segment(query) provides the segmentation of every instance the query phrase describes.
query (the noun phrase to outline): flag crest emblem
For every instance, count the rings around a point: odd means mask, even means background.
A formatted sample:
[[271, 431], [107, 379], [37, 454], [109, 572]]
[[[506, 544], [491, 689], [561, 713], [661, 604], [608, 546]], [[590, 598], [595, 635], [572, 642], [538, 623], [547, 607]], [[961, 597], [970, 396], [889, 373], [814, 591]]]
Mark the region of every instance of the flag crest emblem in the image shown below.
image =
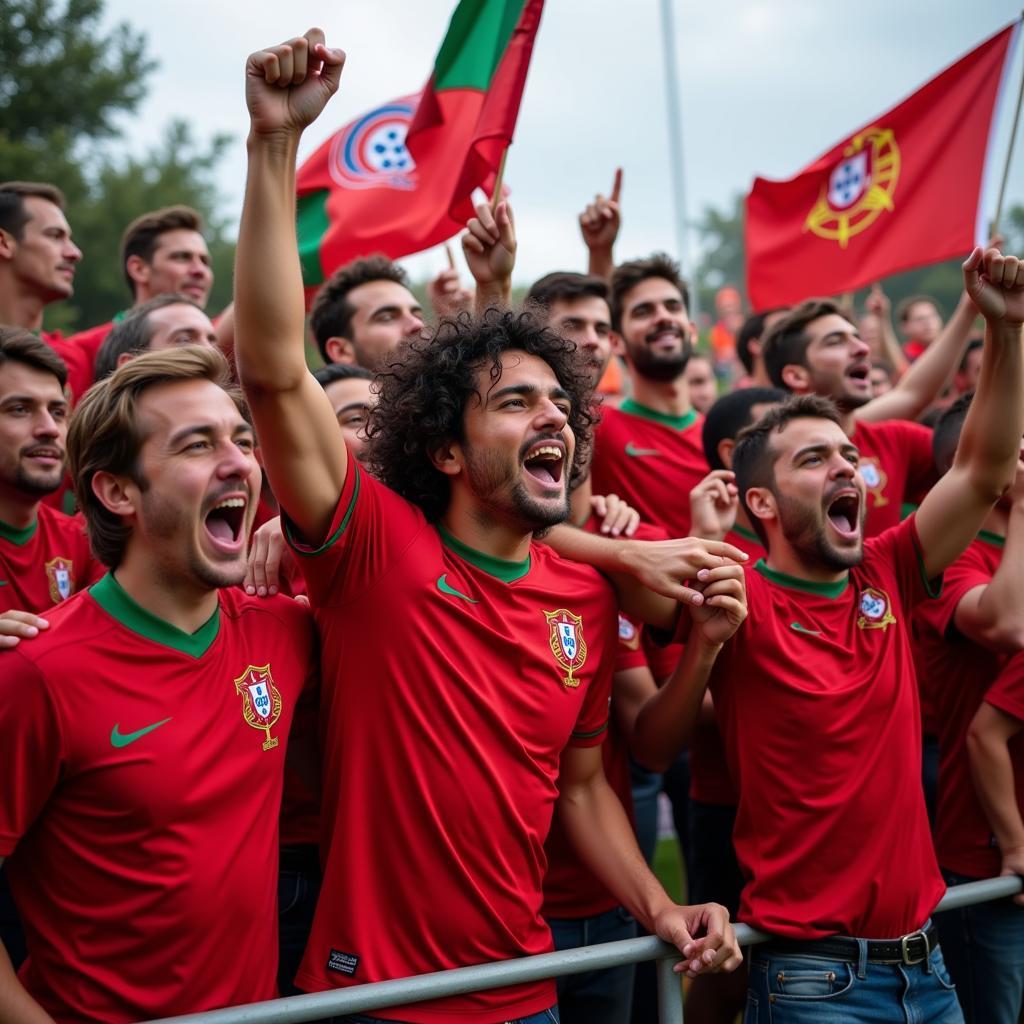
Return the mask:
[[45, 563], [45, 568], [49, 585], [49, 592], [51, 599], [55, 604], [67, 599], [71, 594], [74, 588], [74, 580], [73, 561], [59, 556]]
[[893, 131], [873, 125], [854, 136], [822, 186], [820, 196], [807, 217], [804, 228], [824, 239], [836, 241], [845, 250], [851, 238], [867, 229], [885, 212], [892, 212], [895, 208], [893, 197], [899, 180], [900, 152]]
[[245, 722], [252, 728], [264, 731], [266, 738], [261, 748], [266, 751], [278, 746], [279, 738], [271, 736], [271, 730], [280, 717], [282, 706], [281, 696], [273, 681], [270, 664], [260, 666], [249, 665], [241, 675], [234, 679], [236, 693], [242, 697], [242, 715]]
[[418, 96], [391, 101], [372, 110], [346, 127], [332, 141], [328, 162], [328, 169], [332, 180], [340, 187], [351, 189], [388, 188], [406, 191], [415, 189], [417, 184], [414, 159], [406, 146], [406, 135], [415, 112]]
[[560, 666], [568, 674], [561, 680], [566, 688], [577, 688], [581, 681], [574, 676], [584, 665], [587, 654], [587, 645], [583, 635], [582, 618], [563, 608], [544, 613], [550, 631], [549, 642], [552, 653]]
[[898, 622], [891, 612], [891, 602], [887, 594], [883, 591], [870, 587], [861, 592], [859, 604], [860, 613], [857, 620], [858, 627], [862, 629], [880, 629], [885, 630], [888, 625]]

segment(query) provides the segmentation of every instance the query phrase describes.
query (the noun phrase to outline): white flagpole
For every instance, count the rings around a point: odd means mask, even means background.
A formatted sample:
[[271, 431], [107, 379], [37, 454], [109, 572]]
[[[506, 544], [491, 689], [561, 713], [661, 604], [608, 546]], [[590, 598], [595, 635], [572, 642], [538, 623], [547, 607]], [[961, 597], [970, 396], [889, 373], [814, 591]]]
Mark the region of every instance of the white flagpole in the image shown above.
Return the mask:
[[1004, 167], [999, 189], [995, 213], [990, 234], [994, 235], [998, 232], [999, 224], [1001, 217], [1013, 151], [1016, 139], [1024, 96], [1024, 60], [1022, 60], [1021, 77], [1015, 111], [1013, 119]]
[[661, 0], [662, 37], [664, 46], [665, 79], [669, 138], [669, 156], [674, 204], [677, 257], [690, 284], [690, 318], [696, 320], [699, 310], [695, 265], [691, 266], [685, 202], [681, 102], [680, 104], [673, 9], [673, 0]]

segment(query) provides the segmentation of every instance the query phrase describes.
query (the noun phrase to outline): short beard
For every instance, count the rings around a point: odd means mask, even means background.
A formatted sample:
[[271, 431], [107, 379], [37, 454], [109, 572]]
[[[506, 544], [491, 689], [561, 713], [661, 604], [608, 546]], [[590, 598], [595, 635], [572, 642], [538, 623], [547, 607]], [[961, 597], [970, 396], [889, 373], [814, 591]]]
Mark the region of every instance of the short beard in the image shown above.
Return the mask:
[[42, 498], [59, 490], [64, 480], [66, 464], [62, 463], [61, 467], [53, 478], [30, 474], [23, 466], [19, 465], [15, 478], [14, 485], [19, 492], [30, 496]]
[[841, 571], [856, 567], [863, 559], [863, 543], [862, 536], [856, 548], [848, 551], [836, 548], [828, 541], [824, 524], [817, 519], [813, 509], [783, 495], [776, 493], [780, 525], [783, 535], [797, 554], [807, 563], [834, 571]]
[[629, 356], [634, 369], [642, 377], [648, 380], [658, 382], [668, 382], [675, 381], [683, 375], [693, 351], [692, 344], [684, 338], [680, 352], [669, 355], [656, 353], [647, 348], [645, 341], [629, 348]]
[[[509, 464], [501, 453], [489, 450], [478, 453], [474, 448], [467, 448], [467, 473], [475, 495], [491, 509], [496, 509], [511, 515], [524, 531], [539, 534], [567, 520], [570, 515], [569, 495], [566, 488], [560, 505], [539, 502], [527, 491], [525, 483], [509, 469]], [[510, 507], [500, 508], [496, 500], [501, 491], [511, 485], [508, 503]], [[565, 465], [563, 472], [570, 468]]]

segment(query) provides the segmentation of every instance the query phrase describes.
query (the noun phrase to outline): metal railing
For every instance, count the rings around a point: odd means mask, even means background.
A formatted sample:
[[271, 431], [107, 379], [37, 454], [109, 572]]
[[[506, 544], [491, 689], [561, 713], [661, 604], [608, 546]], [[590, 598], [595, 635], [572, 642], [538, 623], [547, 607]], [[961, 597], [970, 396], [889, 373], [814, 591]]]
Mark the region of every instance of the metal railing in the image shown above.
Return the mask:
[[[407, 1004], [651, 960], [657, 960], [659, 1021], [663, 1024], [683, 1024], [682, 978], [672, 969], [681, 959], [677, 949], [655, 937], [643, 937], [422, 975], [169, 1018], [153, 1024], [295, 1024], [349, 1014], [364, 1013]], [[962, 884], [948, 890], [935, 911], [949, 910], [1011, 896], [1024, 891], [1024, 880], [1015, 875]], [[735, 927], [739, 945], [746, 947], [768, 940], [768, 936], [741, 923]]]

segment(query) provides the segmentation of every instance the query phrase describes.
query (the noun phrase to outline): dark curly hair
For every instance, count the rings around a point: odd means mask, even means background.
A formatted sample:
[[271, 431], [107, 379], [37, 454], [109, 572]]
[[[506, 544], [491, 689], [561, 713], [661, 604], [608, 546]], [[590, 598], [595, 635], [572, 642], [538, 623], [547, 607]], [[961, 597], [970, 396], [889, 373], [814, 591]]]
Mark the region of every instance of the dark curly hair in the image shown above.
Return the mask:
[[591, 378], [578, 356], [576, 344], [543, 326], [534, 315], [490, 309], [478, 320], [466, 313], [440, 322], [435, 330], [406, 340], [391, 354], [377, 376], [379, 400], [368, 416], [366, 464], [373, 474], [392, 489], [419, 507], [430, 521], [437, 521], [449, 505], [449, 479], [434, 466], [429, 455], [451, 440], [463, 440], [466, 403], [478, 392], [477, 372], [486, 365], [492, 383], [501, 377], [503, 353], [514, 349], [541, 358], [551, 367], [561, 387], [570, 395], [571, 407], [568, 423], [576, 438], [575, 454], [569, 477], [570, 487], [589, 460], [595, 416]]

